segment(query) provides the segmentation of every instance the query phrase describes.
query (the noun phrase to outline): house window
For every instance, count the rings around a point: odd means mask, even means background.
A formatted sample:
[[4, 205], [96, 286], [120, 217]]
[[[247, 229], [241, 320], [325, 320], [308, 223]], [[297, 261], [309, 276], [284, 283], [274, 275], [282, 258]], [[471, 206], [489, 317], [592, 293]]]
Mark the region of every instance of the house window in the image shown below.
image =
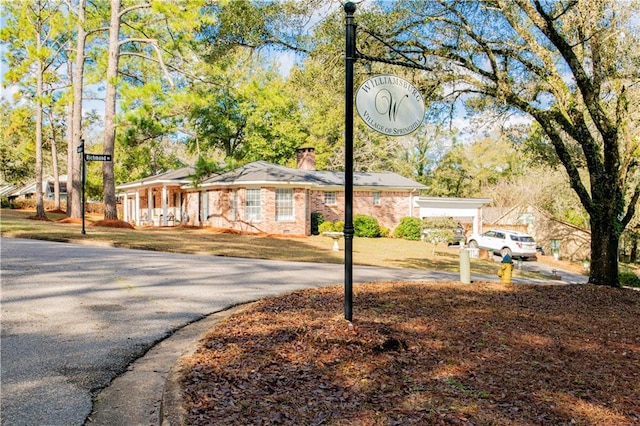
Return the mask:
[[276, 211], [276, 221], [290, 221], [294, 219], [293, 189], [289, 188], [278, 188], [275, 195]]
[[517, 220], [517, 224], [522, 224], [533, 225], [535, 220], [534, 219], [534, 215], [531, 213], [522, 213], [524, 214], [520, 214]]
[[380, 204], [380, 192], [373, 192], [373, 205], [379, 206]]
[[205, 221], [208, 221], [210, 217], [209, 210], [209, 193], [210, 192], [206, 191], [203, 194], [203, 216]]
[[261, 221], [261, 189], [246, 189], [245, 210], [245, 220]]
[[325, 192], [324, 197], [324, 204], [327, 205], [335, 205], [337, 204], [336, 199], [336, 192]]
[[234, 222], [239, 219], [238, 218], [238, 191], [237, 189], [233, 189], [232, 191], [231, 189], [231, 196], [229, 200], [230, 208], [231, 211], [230, 218], [231, 221]]

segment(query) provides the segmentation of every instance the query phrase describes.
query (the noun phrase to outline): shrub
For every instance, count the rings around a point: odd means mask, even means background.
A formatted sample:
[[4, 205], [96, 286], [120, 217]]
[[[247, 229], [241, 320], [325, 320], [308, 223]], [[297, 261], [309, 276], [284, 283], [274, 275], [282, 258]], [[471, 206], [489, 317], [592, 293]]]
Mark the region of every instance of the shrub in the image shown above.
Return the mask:
[[422, 219], [422, 233], [425, 241], [430, 242], [434, 244], [438, 244], [442, 242], [446, 242], [451, 244], [456, 242], [456, 236], [459, 236], [459, 241], [461, 244], [464, 239], [464, 231], [461, 227], [458, 221], [450, 217], [426, 217]]
[[342, 221], [338, 221], [334, 222], [334, 228], [336, 232], [343, 232], [344, 230], [344, 222]]
[[414, 217], [405, 217], [401, 219], [399, 224], [394, 231], [394, 236], [397, 238], [401, 238], [409, 240], [419, 240], [421, 237], [421, 223], [419, 219]]
[[332, 222], [322, 222], [318, 227], [318, 233], [321, 234], [325, 232], [334, 232], [335, 230], [335, 224]]
[[380, 237], [387, 238], [389, 237], [391, 233], [389, 228], [381, 226], [380, 229]]
[[324, 219], [322, 213], [320, 212], [312, 212], [311, 215], [311, 234], [313, 235], [317, 235], [320, 233], [319, 228], [320, 225], [324, 223]]
[[620, 285], [623, 286], [636, 287], [640, 288], [640, 277], [638, 277], [635, 273], [631, 272], [620, 272], [619, 277]]
[[364, 215], [356, 215], [353, 217], [354, 231], [354, 235], [358, 237], [376, 238], [380, 236], [380, 227], [378, 223], [377, 219], [370, 216]]
[[458, 225], [458, 221], [450, 217], [426, 217], [422, 219], [422, 229], [455, 229]]

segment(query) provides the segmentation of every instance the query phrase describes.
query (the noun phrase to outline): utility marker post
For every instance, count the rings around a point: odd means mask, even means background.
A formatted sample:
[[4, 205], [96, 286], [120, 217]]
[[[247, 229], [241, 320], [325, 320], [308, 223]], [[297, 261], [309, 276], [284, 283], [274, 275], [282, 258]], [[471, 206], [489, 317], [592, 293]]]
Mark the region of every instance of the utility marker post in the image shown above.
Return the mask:
[[353, 289], [353, 261], [352, 257], [354, 232], [353, 219], [353, 141], [354, 107], [353, 71], [356, 58], [356, 29], [354, 19], [354, 14], [357, 6], [352, 2], [348, 2], [343, 6], [347, 16], [345, 21], [346, 29], [345, 88], [345, 221], [344, 226], [345, 250], [345, 296], [344, 305], [345, 319], [352, 322]]

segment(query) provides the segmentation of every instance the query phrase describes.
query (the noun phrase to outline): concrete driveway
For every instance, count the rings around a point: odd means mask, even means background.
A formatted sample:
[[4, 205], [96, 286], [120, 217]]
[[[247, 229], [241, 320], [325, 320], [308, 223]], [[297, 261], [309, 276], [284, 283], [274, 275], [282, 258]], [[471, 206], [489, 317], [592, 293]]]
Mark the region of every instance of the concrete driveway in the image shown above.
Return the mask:
[[[0, 242], [2, 283], [1, 304], [1, 375], [0, 422], [4, 425], [83, 425], [92, 409], [92, 398], [152, 347], [178, 329], [207, 315], [238, 304], [303, 288], [344, 283], [344, 265], [318, 264], [175, 254], [28, 240], [2, 238]], [[457, 280], [458, 274], [427, 271], [354, 267], [354, 282], [399, 280], [416, 281]]]

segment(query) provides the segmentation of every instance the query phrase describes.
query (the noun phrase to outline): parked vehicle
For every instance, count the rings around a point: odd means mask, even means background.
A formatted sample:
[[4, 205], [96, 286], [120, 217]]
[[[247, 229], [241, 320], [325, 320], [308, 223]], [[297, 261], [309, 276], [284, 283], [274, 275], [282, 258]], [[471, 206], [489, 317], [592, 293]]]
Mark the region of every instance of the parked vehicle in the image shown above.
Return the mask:
[[537, 251], [537, 245], [533, 237], [527, 234], [515, 231], [505, 230], [490, 230], [481, 234], [473, 234], [468, 237], [468, 246], [472, 248], [478, 248], [485, 249], [502, 256], [508, 255], [512, 257], [527, 258], [535, 258]]

